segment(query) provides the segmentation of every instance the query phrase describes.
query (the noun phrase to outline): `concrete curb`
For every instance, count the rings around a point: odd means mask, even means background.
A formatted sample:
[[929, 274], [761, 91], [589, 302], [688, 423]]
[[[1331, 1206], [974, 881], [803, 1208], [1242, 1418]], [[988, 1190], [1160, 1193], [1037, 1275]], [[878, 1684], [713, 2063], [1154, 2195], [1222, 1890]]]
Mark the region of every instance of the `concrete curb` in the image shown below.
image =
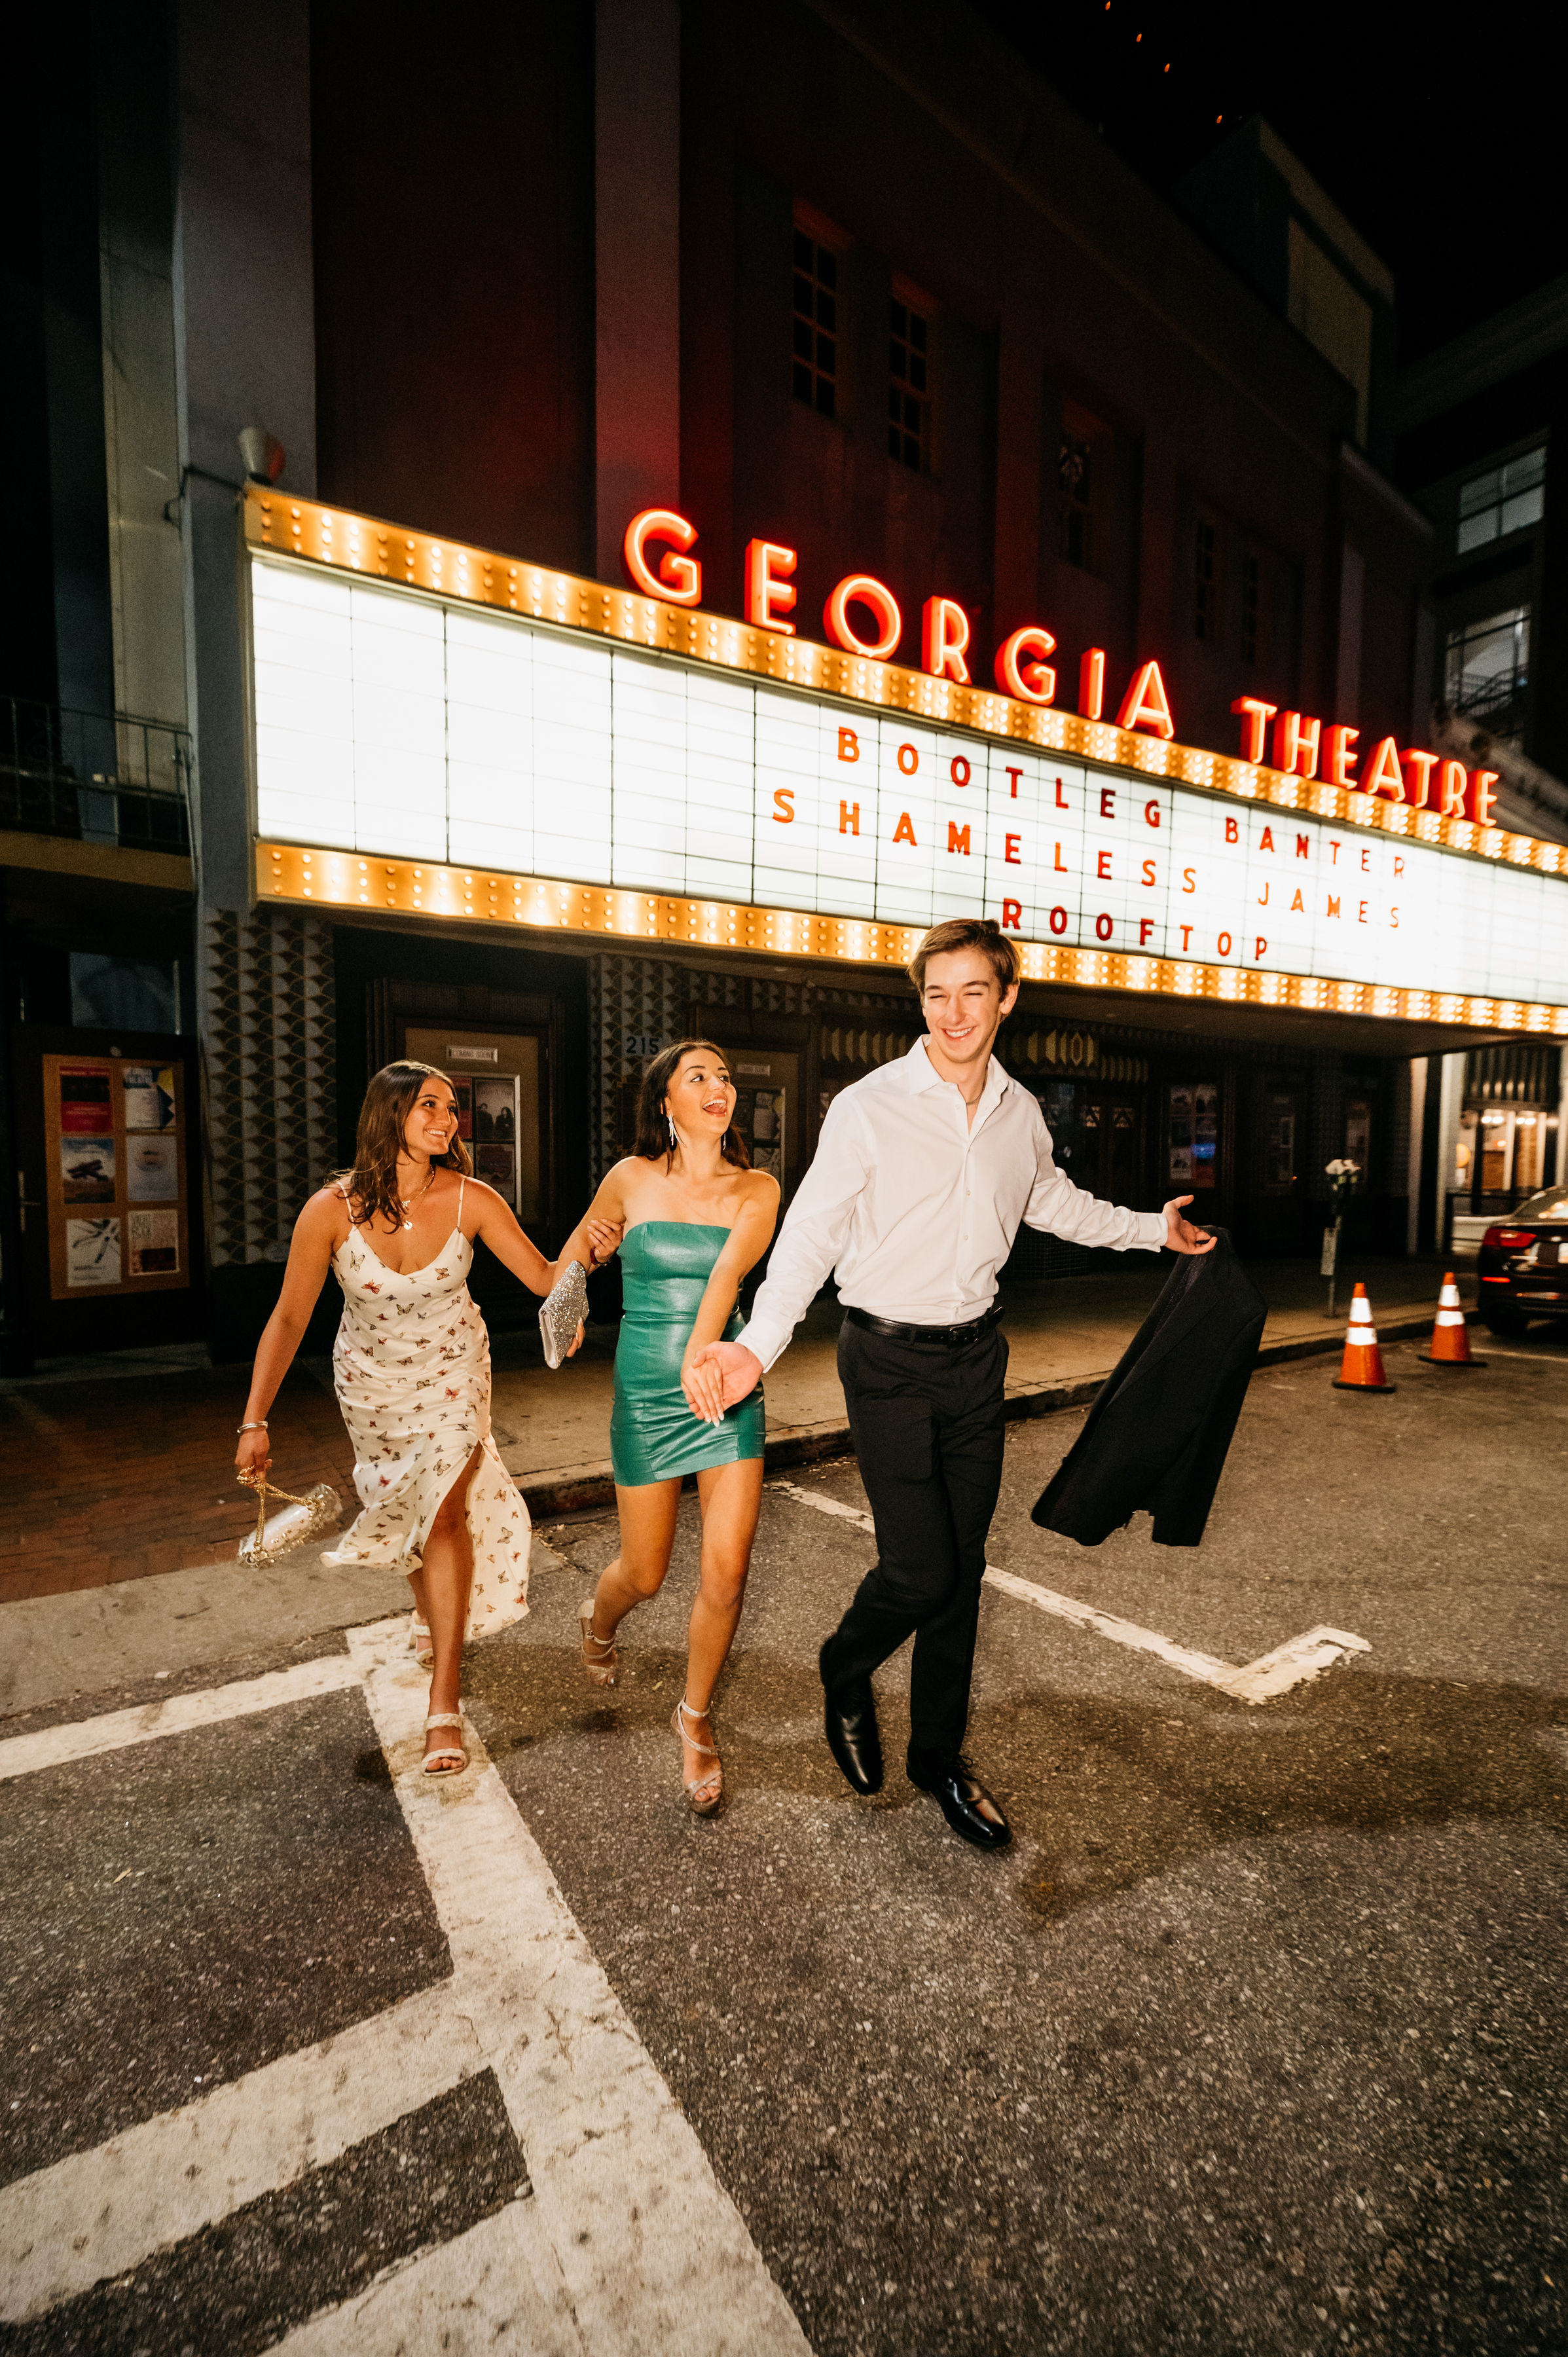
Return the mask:
[[[608, 1459], [530, 1476], [513, 1471], [513, 1477], [535, 1521], [614, 1506], [615, 1489]], [[847, 1422], [836, 1419], [803, 1427], [786, 1427], [766, 1442], [765, 1469], [770, 1474], [854, 1452]], [[1004, 1409], [1006, 1422], [1030, 1420], [1090, 1404], [1107, 1380], [1109, 1371], [1040, 1385], [1008, 1395]], [[1337, 1353], [1343, 1349], [1343, 1331], [1337, 1328], [1331, 1333], [1284, 1340], [1261, 1347], [1256, 1362], [1259, 1368]], [[1391, 1342], [1430, 1336], [1433, 1313], [1428, 1309], [1415, 1316], [1379, 1322], [1380, 1340]]]

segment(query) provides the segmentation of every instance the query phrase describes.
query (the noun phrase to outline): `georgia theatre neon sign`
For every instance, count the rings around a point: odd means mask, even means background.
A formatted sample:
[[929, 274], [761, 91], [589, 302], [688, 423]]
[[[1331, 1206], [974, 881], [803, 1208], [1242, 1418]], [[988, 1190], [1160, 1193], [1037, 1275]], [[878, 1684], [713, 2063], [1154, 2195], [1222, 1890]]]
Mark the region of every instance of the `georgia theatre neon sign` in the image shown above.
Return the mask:
[[[1490, 826], [1498, 775], [1421, 748], [1401, 748], [1391, 736], [1361, 752], [1359, 729], [1242, 696], [1230, 706], [1241, 720], [1241, 759], [1256, 764], [1264, 761], [1269, 721], [1273, 720], [1273, 767], [1283, 774], [1311, 780]], [[695, 526], [671, 509], [648, 509], [633, 516], [622, 544], [628, 573], [642, 595], [677, 606], [699, 606], [703, 576]], [[851, 574], [833, 586], [823, 608], [823, 629], [832, 645], [865, 661], [886, 662], [894, 656], [904, 632], [903, 615], [890, 588], [869, 574]], [[794, 637], [796, 550], [755, 537], [745, 547], [744, 603], [748, 625]], [[1055, 704], [1058, 673], [1049, 663], [1058, 641], [1045, 627], [1031, 623], [1014, 630], [995, 650], [993, 673], [998, 690], [1021, 702], [1045, 707]], [[970, 617], [957, 600], [933, 595], [921, 607], [920, 668], [932, 677], [970, 686]], [[1114, 718], [1116, 726], [1173, 739], [1175, 724], [1159, 662], [1152, 658], [1136, 666]], [[1078, 715], [1093, 722], [1104, 717], [1105, 650], [1090, 647], [1079, 655]], [[660, 550], [657, 573], [650, 560]]]

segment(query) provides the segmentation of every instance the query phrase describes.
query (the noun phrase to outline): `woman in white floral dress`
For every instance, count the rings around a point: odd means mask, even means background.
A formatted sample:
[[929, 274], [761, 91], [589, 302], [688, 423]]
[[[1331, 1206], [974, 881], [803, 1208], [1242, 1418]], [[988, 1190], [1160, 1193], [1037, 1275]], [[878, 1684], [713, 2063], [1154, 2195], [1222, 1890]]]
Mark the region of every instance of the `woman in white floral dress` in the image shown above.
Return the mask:
[[[487, 1329], [466, 1285], [477, 1236], [534, 1293], [547, 1295], [561, 1272], [529, 1240], [499, 1194], [473, 1178], [451, 1084], [433, 1068], [410, 1060], [392, 1063], [372, 1077], [359, 1120], [354, 1167], [312, 1197], [296, 1223], [280, 1298], [259, 1345], [235, 1462], [240, 1470], [265, 1470], [270, 1462], [266, 1414], [301, 1340], [329, 1268], [343, 1288], [344, 1312], [333, 1354], [336, 1392], [356, 1451], [355, 1480], [362, 1511], [344, 1539], [322, 1559], [331, 1565], [378, 1565], [404, 1569], [413, 1589], [413, 1641], [420, 1661], [433, 1667], [424, 1765], [428, 1773], [461, 1772], [467, 1755], [446, 1729], [460, 1729], [460, 1665], [464, 1638], [491, 1632], [526, 1613], [530, 1523], [526, 1505], [503, 1469], [490, 1432], [490, 1366]], [[595, 1260], [614, 1250], [618, 1231], [603, 1222], [588, 1238]]]

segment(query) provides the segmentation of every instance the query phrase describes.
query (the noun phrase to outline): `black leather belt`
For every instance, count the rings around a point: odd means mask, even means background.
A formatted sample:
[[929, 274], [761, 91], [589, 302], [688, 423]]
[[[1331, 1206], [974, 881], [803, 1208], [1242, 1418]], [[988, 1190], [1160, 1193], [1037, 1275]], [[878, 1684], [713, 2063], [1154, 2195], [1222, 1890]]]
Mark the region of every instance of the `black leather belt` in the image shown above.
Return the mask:
[[865, 1329], [887, 1338], [915, 1343], [958, 1347], [978, 1340], [1002, 1316], [1001, 1304], [994, 1304], [982, 1318], [961, 1325], [927, 1327], [888, 1320], [854, 1307], [845, 1307], [846, 1318]]

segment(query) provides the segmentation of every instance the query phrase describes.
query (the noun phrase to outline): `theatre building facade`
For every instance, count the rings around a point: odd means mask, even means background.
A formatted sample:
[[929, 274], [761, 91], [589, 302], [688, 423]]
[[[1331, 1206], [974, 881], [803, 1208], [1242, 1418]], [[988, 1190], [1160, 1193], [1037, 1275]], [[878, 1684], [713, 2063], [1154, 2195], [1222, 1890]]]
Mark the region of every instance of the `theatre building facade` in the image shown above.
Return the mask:
[[[21, 1242], [36, 1351], [122, 1343], [133, 1207], [102, 1191], [157, 1156], [131, 1134], [166, 1077], [186, 1287], [164, 1324], [239, 1356], [268, 1314], [299, 1203], [348, 1152], [366, 1076], [392, 1056], [420, 1056], [451, 1076], [477, 1167], [544, 1246], [557, 1244], [629, 1135], [639, 1077], [660, 1047], [699, 1031], [726, 1049], [753, 1157], [795, 1189], [834, 1093], [912, 1045], [922, 1026], [904, 966], [931, 921], [986, 915], [1016, 942], [1025, 980], [1001, 1046], [1080, 1186], [1146, 1208], [1187, 1192], [1255, 1258], [1317, 1254], [1333, 1158], [1361, 1169], [1349, 1240], [1359, 1254], [1434, 1251], [1557, 1173], [1568, 985], [1568, 848], [1521, 829], [1496, 777], [1429, 749], [1428, 527], [1380, 472], [1377, 264], [1302, 173], [1289, 183], [1318, 262], [1370, 322], [1362, 344], [1322, 351], [963, 13], [601, 4], [594, 12], [478, 12], [454, 29], [450, 76], [434, 91], [348, 7], [268, 13], [269, 40], [246, 48], [242, 10], [181, 14], [169, 138], [180, 258], [168, 295], [182, 477], [174, 515], [194, 772], [187, 914], [159, 920], [193, 977], [196, 1014], [171, 1041], [23, 1023], [11, 1035], [13, 1099], [56, 1155], [109, 1102], [96, 1226], [125, 1222], [120, 1279], [71, 1289], [64, 1189]], [[1043, 1279], [1090, 1265], [1082, 1250], [1025, 1232], [1008, 1273]], [[534, 1305], [494, 1267], [477, 1284], [497, 1326], [523, 1325]], [[236, 235], [231, 198], [242, 184], [267, 238]], [[389, 147], [382, 128], [418, 102], [420, 138]]]

